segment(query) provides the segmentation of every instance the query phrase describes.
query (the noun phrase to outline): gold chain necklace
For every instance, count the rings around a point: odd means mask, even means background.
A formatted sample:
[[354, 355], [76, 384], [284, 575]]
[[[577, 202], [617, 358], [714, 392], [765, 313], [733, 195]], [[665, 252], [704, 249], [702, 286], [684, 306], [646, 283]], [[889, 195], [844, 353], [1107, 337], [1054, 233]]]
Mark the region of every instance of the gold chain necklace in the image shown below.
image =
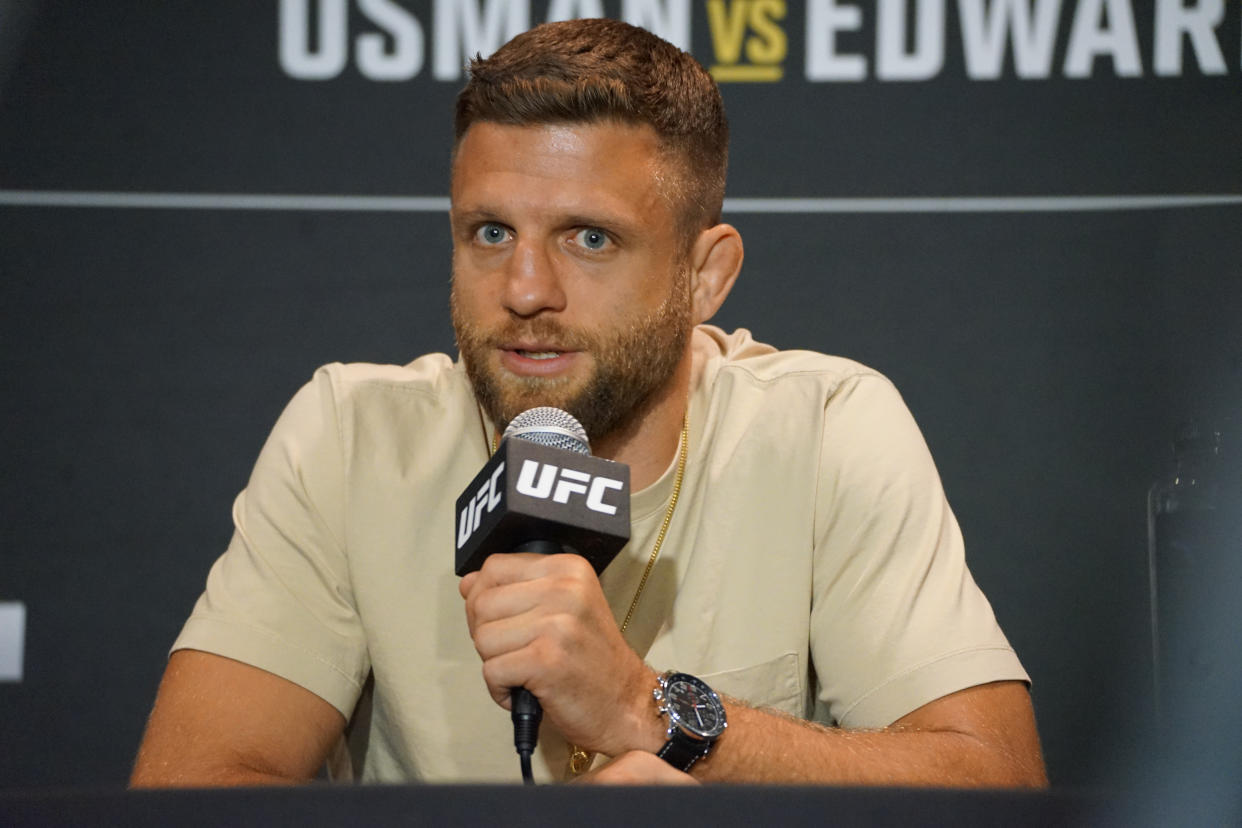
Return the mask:
[[[620, 633], [624, 636], [641, 598], [646, 584], [659, 555], [678, 501], [683, 479], [688, 449], [688, 434], [689, 422], [687, 409], [683, 422], [679, 443], [678, 457], [672, 493], [660, 528], [647, 563], [626, 615], [619, 628]], [[586, 772], [593, 764], [595, 753], [584, 749], [574, 744], [570, 744], [566, 776], [576, 776]]]

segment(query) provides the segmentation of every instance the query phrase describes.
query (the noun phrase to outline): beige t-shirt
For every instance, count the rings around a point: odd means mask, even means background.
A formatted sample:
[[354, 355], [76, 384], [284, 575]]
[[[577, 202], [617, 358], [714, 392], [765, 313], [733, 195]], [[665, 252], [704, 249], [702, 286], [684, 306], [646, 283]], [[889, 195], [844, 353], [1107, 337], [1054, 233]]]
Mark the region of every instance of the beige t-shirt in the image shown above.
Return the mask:
[[[662, 551], [625, 637], [652, 667], [695, 673], [720, 692], [792, 714], [853, 728], [882, 727], [935, 698], [984, 682], [1027, 677], [966, 568], [962, 539], [921, 434], [889, 380], [850, 360], [757, 344], [744, 329], [729, 335], [705, 325], [693, 337], [698, 373], [690, 404], [689, 451], [682, 491]], [[519, 781], [508, 713], [490, 701], [468, 632], [454, 572], [454, 500], [488, 459], [492, 427], [480, 413], [461, 364], [435, 353], [405, 366], [328, 365], [294, 397], [274, 428], [233, 511], [236, 530], [227, 552], [214, 564], [204, 593], [174, 646], [218, 653], [278, 674], [320, 695], [349, 719], [353, 774], [364, 781]], [[632, 539], [600, 579], [617, 619], [627, 611], [663, 517], [674, 480], [672, 465], [659, 481], [632, 496]], [[546, 719], [534, 763], [537, 779], [561, 779], [568, 748]]]

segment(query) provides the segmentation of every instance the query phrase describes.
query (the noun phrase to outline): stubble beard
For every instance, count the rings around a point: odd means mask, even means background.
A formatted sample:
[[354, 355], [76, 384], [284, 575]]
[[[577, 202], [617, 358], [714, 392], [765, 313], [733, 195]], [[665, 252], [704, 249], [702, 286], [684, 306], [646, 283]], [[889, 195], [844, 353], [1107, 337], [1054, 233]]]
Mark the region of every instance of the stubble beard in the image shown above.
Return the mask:
[[[499, 329], [486, 330], [466, 318], [457, 301], [455, 286], [451, 296], [451, 313], [458, 346], [478, 402], [502, 431], [515, 416], [534, 406], [553, 406], [569, 412], [577, 418], [594, 443], [629, 426], [651, 398], [669, 382], [683, 356], [691, 328], [691, 306], [688, 271], [683, 267], [677, 274], [670, 297], [653, 311], [621, 321], [620, 325], [605, 331], [570, 330], [545, 315], [523, 320], [512, 317]], [[501, 345], [523, 340], [555, 345], [557, 350], [582, 352], [590, 356], [593, 364], [587, 378], [515, 376], [494, 365], [493, 358]]]

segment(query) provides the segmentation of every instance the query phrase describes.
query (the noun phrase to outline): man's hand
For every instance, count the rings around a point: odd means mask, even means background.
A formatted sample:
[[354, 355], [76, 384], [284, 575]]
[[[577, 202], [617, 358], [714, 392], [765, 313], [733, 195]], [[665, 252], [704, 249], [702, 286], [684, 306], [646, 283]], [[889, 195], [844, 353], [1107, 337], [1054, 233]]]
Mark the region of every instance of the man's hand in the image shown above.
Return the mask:
[[546, 715], [569, 741], [588, 749], [615, 756], [630, 750], [656, 751], [662, 743], [660, 719], [654, 716], [650, 691], [656, 684], [656, 675], [623, 640], [592, 567], [583, 557], [572, 555], [492, 554], [479, 571], [466, 575], [460, 582], [470, 633], [483, 663], [483, 676], [494, 701], [509, 710], [511, 688], [525, 687], [539, 699]]
[[676, 769], [654, 754], [643, 751], [630, 751], [597, 769], [575, 780], [575, 783], [586, 784], [617, 785], [697, 785], [701, 783], [687, 773]]

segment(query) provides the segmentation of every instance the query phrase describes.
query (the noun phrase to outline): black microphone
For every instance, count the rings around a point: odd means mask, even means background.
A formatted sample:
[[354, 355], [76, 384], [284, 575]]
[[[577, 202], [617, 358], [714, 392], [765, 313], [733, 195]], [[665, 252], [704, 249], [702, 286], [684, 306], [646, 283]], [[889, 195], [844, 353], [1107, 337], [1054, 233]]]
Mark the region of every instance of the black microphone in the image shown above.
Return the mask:
[[[478, 569], [490, 554], [507, 552], [576, 553], [588, 559], [598, 576], [628, 541], [630, 532], [629, 466], [591, 456], [586, 432], [573, 416], [554, 407], [537, 407], [516, 416], [506, 429], [500, 447], [456, 500], [456, 573], [461, 576]], [[512, 689], [511, 704], [515, 748], [519, 754], [524, 781], [534, 784], [529, 762], [536, 745], [542, 709], [533, 694], [521, 687]]]

